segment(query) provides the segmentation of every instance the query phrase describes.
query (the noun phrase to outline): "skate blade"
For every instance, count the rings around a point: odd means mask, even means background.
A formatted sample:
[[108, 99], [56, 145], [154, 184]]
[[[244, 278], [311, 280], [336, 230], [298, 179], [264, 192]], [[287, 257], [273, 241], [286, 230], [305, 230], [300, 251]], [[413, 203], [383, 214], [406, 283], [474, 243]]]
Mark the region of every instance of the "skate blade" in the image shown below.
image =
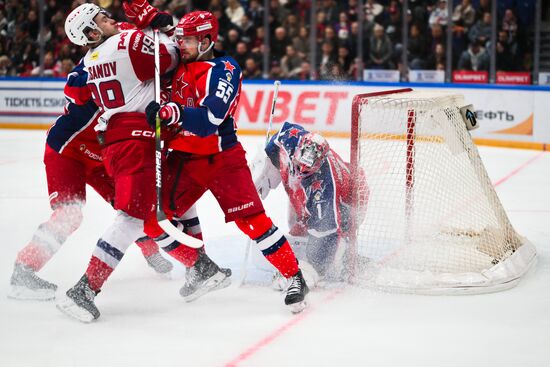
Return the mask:
[[66, 315], [81, 322], [86, 323], [90, 323], [94, 320], [94, 316], [89, 312], [83, 308], [77, 305], [73, 300], [66, 296], [64, 296], [56, 302], [56, 308]]
[[192, 294], [187, 296], [183, 296], [185, 302], [189, 303], [197, 299], [210, 292], [222, 289], [228, 287], [231, 283], [231, 279], [228, 277], [224, 277], [223, 280], [219, 281], [215, 279], [210, 279], [206, 286], [202, 287]]
[[17, 300], [34, 301], [49, 301], [55, 299], [55, 290], [51, 289], [41, 289], [35, 290], [22, 286], [11, 286], [11, 289], [7, 296], [8, 298]]
[[297, 314], [301, 312], [306, 308], [307, 308], [307, 303], [306, 301], [302, 301], [294, 304], [288, 305], [288, 306], [293, 314]]

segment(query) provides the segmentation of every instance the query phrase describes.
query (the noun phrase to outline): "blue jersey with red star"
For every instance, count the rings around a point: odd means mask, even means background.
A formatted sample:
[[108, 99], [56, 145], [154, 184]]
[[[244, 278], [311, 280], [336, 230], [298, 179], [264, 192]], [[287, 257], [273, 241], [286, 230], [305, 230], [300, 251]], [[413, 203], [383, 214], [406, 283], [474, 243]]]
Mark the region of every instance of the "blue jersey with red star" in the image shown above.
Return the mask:
[[170, 140], [168, 146], [173, 149], [196, 154], [213, 154], [232, 147], [237, 143], [236, 126], [233, 116], [239, 102], [242, 79], [242, 73], [238, 64], [233, 58], [214, 50], [214, 58], [206, 61], [197, 61], [180, 65], [175, 73], [172, 84], [171, 100], [178, 103], [184, 107], [180, 120], [183, 130]]
[[64, 114], [58, 117], [56, 121], [48, 131], [46, 142], [50, 147], [59, 153], [77, 159], [90, 160], [101, 162], [101, 150], [96, 138], [96, 133], [93, 128], [97, 123], [97, 118], [99, 114], [99, 109], [91, 99], [91, 92], [87, 86], [87, 73], [84, 69], [84, 65], [81, 61], [69, 74], [64, 89], [65, 96], [68, 102], [64, 109]]
[[303, 225], [312, 236], [323, 237], [336, 232], [346, 231], [351, 201], [351, 177], [349, 164], [343, 161], [336, 152], [331, 149], [318, 171], [304, 177], [296, 174], [292, 163], [292, 159], [299, 141], [302, 136], [308, 133], [301, 125], [285, 122], [279, 132], [271, 138], [265, 149], [267, 155], [273, 164], [281, 172], [281, 179], [290, 201], [296, 213], [298, 223]]

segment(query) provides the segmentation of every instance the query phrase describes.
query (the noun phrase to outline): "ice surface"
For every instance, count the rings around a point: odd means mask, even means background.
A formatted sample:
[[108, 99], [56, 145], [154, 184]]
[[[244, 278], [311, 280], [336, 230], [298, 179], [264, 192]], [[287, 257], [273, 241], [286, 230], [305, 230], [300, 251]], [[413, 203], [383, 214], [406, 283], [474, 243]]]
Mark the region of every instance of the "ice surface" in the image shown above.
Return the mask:
[[[161, 278], [148, 268], [137, 247], [132, 247], [97, 299], [102, 315], [98, 322], [89, 325], [70, 320], [58, 311], [51, 302], [22, 302], [6, 299], [12, 267], [17, 251], [27, 243], [36, 227], [50, 216], [42, 158], [45, 135], [43, 131], [0, 130], [0, 219], [3, 252], [0, 261], [0, 366], [237, 366], [550, 366], [550, 153], [524, 150], [479, 148], [493, 183], [505, 177], [534, 157], [532, 162], [497, 186], [497, 191], [516, 229], [534, 243], [539, 253], [539, 263], [516, 288], [500, 293], [475, 296], [422, 296], [387, 294], [368, 291], [324, 289], [310, 292], [310, 309], [295, 317], [284, 307], [282, 296], [268, 287], [259, 285], [232, 286], [186, 305], [177, 293], [183, 280]], [[57, 283], [62, 291], [73, 285], [84, 271], [96, 241], [113, 218], [113, 210], [92, 191], [88, 191], [83, 224], [39, 274], [46, 279]], [[233, 267], [235, 284], [239, 277], [247, 241], [234, 224], [225, 224], [221, 212], [212, 196], [206, 195], [199, 203], [199, 211], [209, 253], [219, 264]], [[274, 221], [286, 231], [286, 202], [284, 193], [280, 188], [269, 196], [265, 204]], [[249, 270], [250, 280], [261, 282], [270, 277], [263, 266], [259, 266], [258, 252], [253, 248], [255, 266]], [[252, 157], [264, 137], [240, 137]], [[329, 139], [332, 146], [344, 157], [350, 156], [347, 139]]]

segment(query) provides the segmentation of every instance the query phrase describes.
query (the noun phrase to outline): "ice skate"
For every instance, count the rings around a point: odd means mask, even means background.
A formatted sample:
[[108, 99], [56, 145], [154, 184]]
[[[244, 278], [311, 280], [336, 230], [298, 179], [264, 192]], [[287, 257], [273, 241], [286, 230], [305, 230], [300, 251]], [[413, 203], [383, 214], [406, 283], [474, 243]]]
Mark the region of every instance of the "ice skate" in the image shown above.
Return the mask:
[[66, 292], [66, 296], [62, 297], [56, 302], [56, 306], [60, 311], [73, 318], [79, 321], [88, 323], [100, 317], [100, 313], [95, 304], [94, 299], [97, 293], [90, 288], [87, 277], [85, 274], [78, 282], [77, 284]]
[[57, 285], [49, 282], [37, 276], [34, 270], [29, 267], [22, 264], [16, 263], [14, 269], [10, 282], [11, 288], [8, 297], [13, 299], [24, 300], [38, 300], [43, 301], [55, 299], [55, 293], [57, 289]]
[[186, 302], [191, 302], [204, 295], [209, 292], [224, 288], [230, 285], [231, 281], [231, 269], [220, 268], [204, 253], [200, 253], [195, 265], [187, 270], [185, 283], [180, 290], [180, 294]]
[[290, 278], [290, 284], [287, 289], [285, 299], [285, 303], [290, 309], [292, 313], [298, 313], [304, 310], [307, 306], [305, 299], [305, 297], [309, 291], [309, 289], [305, 281], [300, 269], [297, 274]]
[[159, 274], [165, 275], [169, 273], [173, 269], [173, 265], [170, 261], [166, 259], [158, 252], [146, 257], [145, 258], [149, 266]]

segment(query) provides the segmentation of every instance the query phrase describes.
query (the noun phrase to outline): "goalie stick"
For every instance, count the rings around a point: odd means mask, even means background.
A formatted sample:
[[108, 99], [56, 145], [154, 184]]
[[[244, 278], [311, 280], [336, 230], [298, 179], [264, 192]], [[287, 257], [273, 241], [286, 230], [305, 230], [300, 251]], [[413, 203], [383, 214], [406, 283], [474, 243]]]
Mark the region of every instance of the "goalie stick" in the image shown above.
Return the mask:
[[[155, 127], [155, 174], [157, 201], [156, 202], [156, 216], [160, 227], [170, 236], [179, 242], [187, 246], [194, 248], [200, 248], [204, 245], [202, 241], [186, 234], [175, 227], [167, 217], [162, 207], [162, 152], [164, 147], [164, 143], [161, 138], [161, 121], [157, 112]], [[159, 45], [159, 32], [156, 28], [154, 31], [154, 50], [155, 76], [154, 80], [155, 84], [155, 101], [160, 104], [160, 68]]]
[[[274, 112], [278, 95], [278, 91], [281, 84], [280, 80], [274, 80], [274, 90], [271, 109], [268, 123], [268, 127], [266, 133], [266, 137], [265, 142], [262, 149], [266, 147], [269, 141], [272, 127]], [[242, 269], [242, 274], [241, 278], [239, 282], [239, 286], [242, 286], [244, 284], [247, 274], [247, 267], [249, 259], [252, 244], [252, 240], [249, 238], [247, 242]], [[256, 159], [255, 159], [252, 165], [254, 165]], [[258, 153], [256, 157], [259, 155]]]

